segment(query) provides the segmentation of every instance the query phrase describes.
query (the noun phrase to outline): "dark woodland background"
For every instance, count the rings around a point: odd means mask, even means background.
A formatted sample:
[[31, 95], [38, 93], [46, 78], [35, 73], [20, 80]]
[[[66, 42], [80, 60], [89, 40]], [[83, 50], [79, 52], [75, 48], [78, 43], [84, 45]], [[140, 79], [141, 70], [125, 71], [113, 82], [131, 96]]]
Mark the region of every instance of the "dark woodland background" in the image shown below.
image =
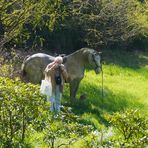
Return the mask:
[[128, 1], [116, 0], [112, 1], [106, 0], [44, 0], [9, 0], [11, 1], [4, 0], [0, 0], [0, 45], [1, 51], [10, 51], [16, 49], [20, 51], [35, 51], [35, 52], [43, 50], [53, 53], [70, 53], [82, 47], [88, 47], [101, 50], [105, 49], [132, 50], [147, 50], [148, 44], [147, 45], [148, 39], [148, 13], [147, 15], [148, 3], [143, 0], [132, 0]]

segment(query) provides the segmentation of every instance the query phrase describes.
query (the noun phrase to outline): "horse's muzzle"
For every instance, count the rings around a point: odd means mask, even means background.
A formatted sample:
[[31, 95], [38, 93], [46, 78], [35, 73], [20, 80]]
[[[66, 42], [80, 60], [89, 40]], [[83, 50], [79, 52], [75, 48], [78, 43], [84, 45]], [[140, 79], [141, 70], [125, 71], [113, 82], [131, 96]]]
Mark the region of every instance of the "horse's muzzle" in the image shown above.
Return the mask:
[[95, 73], [98, 74], [101, 72], [101, 67], [97, 67], [96, 69], [95, 67]]

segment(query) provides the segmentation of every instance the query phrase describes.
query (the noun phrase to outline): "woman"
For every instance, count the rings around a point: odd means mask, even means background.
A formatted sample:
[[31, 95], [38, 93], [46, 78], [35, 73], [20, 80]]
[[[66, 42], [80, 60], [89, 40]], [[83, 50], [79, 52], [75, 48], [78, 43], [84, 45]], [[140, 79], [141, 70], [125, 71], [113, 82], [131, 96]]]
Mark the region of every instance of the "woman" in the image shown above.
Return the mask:
[[65, 67], [62, 63], [63, 62], [63, 58], [58, 56], [59, 57], [56, 57], [54, 61], [52, 63], [48, 64], [45, 70], [45, 80], [49, 81], [51, 83], [52, 87], [52, 95], [50, 99], [51, 105], [50, 111], [51, 109], [52, 113], [53, 111], [58, 113], [60, 112], [61, 100], [64, 86], [64, 82], [66, 81], [68, 76]]

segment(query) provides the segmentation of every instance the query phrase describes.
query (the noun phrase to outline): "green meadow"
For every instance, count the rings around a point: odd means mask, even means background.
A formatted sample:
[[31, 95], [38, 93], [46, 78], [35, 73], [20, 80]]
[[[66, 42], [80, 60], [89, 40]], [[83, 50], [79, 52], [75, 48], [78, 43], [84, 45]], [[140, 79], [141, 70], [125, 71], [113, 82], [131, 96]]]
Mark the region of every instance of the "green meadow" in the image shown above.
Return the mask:
[[[100, 124], [107, 124], [104, 118], [104, 114], [113, 114], [111, 113], [129, 109], [136, 109], [148, 116], [148, 54], [144, 52], [136, 52], [114, 51], [104, 51], [102, 55], [103, 79], [102, 81], [102, 72], [98, 75], [95, 74], [94, 70], [88, 67], [85, 73], [85, 77], [80, 84], [79, 89], [77, 95], [77, 101], [73, 107], [73, 112], [79, 115], [87, 122], [93, 123], [95, 125], [97, 121], [99, 125]], [[67, 86], [63, 98], [63, 104], [69, 101], [68, 98], [69, 91]], [[86, 95], [85, 99], [79, 99], [82, 93]], [[103, 85], [101, 84], [103, 80]]]

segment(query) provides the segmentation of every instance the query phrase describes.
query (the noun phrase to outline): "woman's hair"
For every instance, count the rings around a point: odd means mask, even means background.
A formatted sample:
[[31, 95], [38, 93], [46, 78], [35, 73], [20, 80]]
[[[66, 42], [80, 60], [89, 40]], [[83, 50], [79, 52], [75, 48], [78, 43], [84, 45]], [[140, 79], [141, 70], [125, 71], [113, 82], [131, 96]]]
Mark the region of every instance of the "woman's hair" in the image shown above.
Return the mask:
[[63, 58], [59, 56], [57, 57], [55, 57], [54, 61], [60, 64], [64, 63], [63, 62]]

